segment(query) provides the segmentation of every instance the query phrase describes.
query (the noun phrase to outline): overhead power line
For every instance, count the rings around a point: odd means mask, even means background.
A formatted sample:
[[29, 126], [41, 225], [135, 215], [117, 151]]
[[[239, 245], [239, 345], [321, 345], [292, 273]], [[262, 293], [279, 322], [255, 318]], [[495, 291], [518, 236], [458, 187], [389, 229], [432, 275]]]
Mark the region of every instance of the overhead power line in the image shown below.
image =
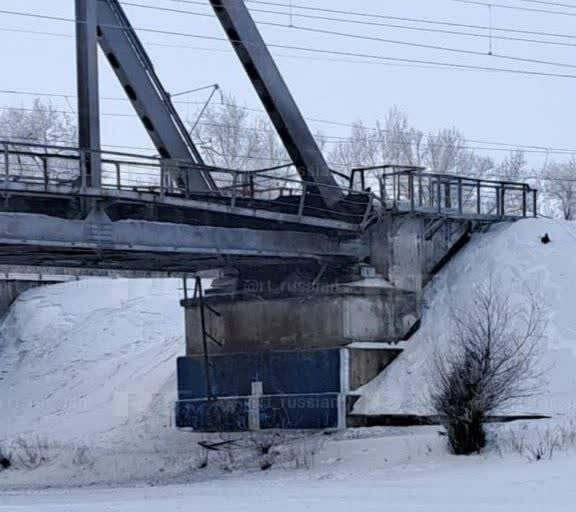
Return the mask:
[[[390, 63], [366, 59], [349, 59], [329, 57], [318, 57], [302, 55], [297, 55], [274, 52], [274, 56], [278, 58], [282, 58], [306, 61], [317, 61], [356, 64], [374, 64], [394, 67], [414, 69], [450, 69], [441, 66], [431, 65], [422, 65], [402, 63]], [[222, 53], [230, 54], [235, 51], [227, 45], [227, 48], [206, 47], [178, 44], [158, 43], [151, 41], [143, 41], [146, 46], [191, 50], [212, 53]], [[67, 33], [59, 33], [12, 28], [0, 27], [0, 32], [36, 35], [71, 39], [75, 39], [74, 35]]]
[[[552, 32], [546, 32], [523, 29], [454, 22], [442, 20], [434, 20], [427, 18], [419, 18], [400, 16], [394, 16], [362, 11], [341, 10], [330, 8], [323, 8], [297, 4], [290, 4], [259, 0], [246, 0], [247, 3], [254, 4], [258, 4], [288, 9], [283, 14], [289, 16], [291, 10], [294, 16], [304, 16], [293, 11], [300, 10], [308, 12], [315, 12], [335, 14], [346, 16], [345, 21], [350, 20], [350, 16], [354, 16], [363, 18], [380, 19], [409, 22], [442, 26], [477, 29], [487, 31], [513, 33], [564, 38], [576, 38], [575, 34], [563, 34]], [[205, 2], [190, 0], [168, 0], [170, 1], [182, 4], [188, 4], [208, 7]], [[267, 11], [260, 9], [251, 8], [250, 10], [254, 12], [266, 12], [273, 13], [277, 11]]]
[[[348, 33], [338, 31], [307, 27], [299, 26], [292, 23], [289, 28], [307, 32], [316, 33], [333, 36], [391, 44], [456, 53], [484, 57], [488, 56], [508, 60], [570, 68], [576, 68], [576, 65], [565, 63], [499, 54], [493, 52], [477, 51], [451, 47], [392, 39], [387, 39], [379, 37]], [[203, 13], [198, 13], [184, 10], [170, 9], [163, 7], [153, 6], [130, 2], [123, 2], [124, 5], [153, 10], [180, 13], [190, 15], [207, 16]], [[289, 25], [273, 22], [259, 21], [258, 24], [280, 28], [287, 28]]]
[[[487, 31], [485, 33], [466, 32], [459, 30], [414, 26], [353, 19], [349, 17], [345, 19], [331, 16], [314, 15], [299, 13], [293, 13], [255, 8], [250, 8], [251, 12], [270, 14], [291, 19], [298, 18], [309, 20], [326, 21], [372, 27], [389, 28], [420, 32], [438, 34], [453, 35], [486, 40], [497, 40], [535, 44], [569, 47], [575, 47], [576, 43], [561, 41], [554, 41], [530, 38], [501, 35], [490, 33], [491, 30], [551, 37], [576, 39], [576, 35], [555, 34], [499, 28], [495, 29], [487, 26], [446, 23], [448, 27], [452, 25], [469, 29]], [[162, 10], [168, 12], [195, 14], [185, 10], [165, 8], [128, 2], [123, 2], [124, 5], [149, 9]], [[424, 21], [417, 19], [399, 18], [404, 21], [424, 23]], [[288, 22], [288, 27], [294, 27], [293, 21]], [[426, 21], [426, 23], [444, 23], [442, 22], [434, 22]], [[178, 2], [182, 0], [172, 0]]]
[[[517, 74], [526, 76], [576, 79], [576, 75], [568, 74], [544, 72], [485, 66], [462, 64], [421, 59], [394, 57], [349, 51], [328, 50], [303, 46], [269, 43], [268, 47], [315, 53], [325, 55], [334, 55], [342, 57], [355, 57], [378, 60], [387, 62], [404, 63], [411, 63], [433, 65], [457, 69], [480, 71], [500, 72], [510, 74]], [[156, 29], [144, 28], [134, 28], [138, 31], [173, 36], [184, 37], [216, 41], [228, 41], [228, 39], [219, 37]], [[0, 13], [28, 17], [75, 23], [81, 23], [73, 19], [61, 17], [16, 11], [0, 10]], [[105, 27], [122, 30], [127, 30], [117, 25], [107, 25]]]
[[519, 11], [531, 12], [535, 13], [556, 15], [565, 16], [571, 17], [576, 16], [576, 13], [570, 12], [555, 11], [553, 10], [537, 8], [516, 6], [505, 4], [494, 3], [490, 2], [486, 2], [475, 0], [450, 0], [453, 2], [464, 4], [478, 5], [486, 7], [498, 8]]
[[576, 9], [576, 5], [572, 4], [567, 4], [555, 2], [539, 0], [518, 0], [528, 3], [544, 5], [552, 6], [556, 7], [569, 8]]

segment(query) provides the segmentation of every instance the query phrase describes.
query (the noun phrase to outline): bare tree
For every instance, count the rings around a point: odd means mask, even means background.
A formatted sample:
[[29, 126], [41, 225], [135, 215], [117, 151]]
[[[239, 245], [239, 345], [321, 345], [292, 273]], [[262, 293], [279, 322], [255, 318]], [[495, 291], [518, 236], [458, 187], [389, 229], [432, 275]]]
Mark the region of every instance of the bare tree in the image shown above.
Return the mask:
[[[20, 150], [35, 153], [40, 156], [31, 156], [15, 155], [10, 157], [11, 169], [19, 173], [34, 176], [42, 172], [43, 164], [41, 154], [49, 150], [36, 147], [32, 148], [34, 144], [64, 146], [77, 146], [77, 129], [74, 120], [66, 113], [56, 109], [51, 103], [36, 99], [31, 108], [10, 108], [0, 113], [0, 139], [25, 145], [20, 145]], [[74, 176], [78, 171], [76, 164], [69, 159], [52, 157], [48, 160], [51, 176], [66, 177]], [[52, 150], [52, 154], [60, 153], [65, 154], [66, 150], [56, 152]]]
[[576, 217], [576, 158], [572, 157], [569, 161], [562, 163], [551, 163], [545, 171], [542, 179], [543, 190], [552, 207], [566, 220], [574, 220]]
[[0, 138], [17, 142], [25, 142], [41, 144], [66, 145], [76, 144], [77, 134], [76, 124], [69, 115], [56, 109], [51, 103], [36, 99], [30, 109], [18, 108], [10, 108], [0, 113]]
[[483, 424], [489, 416], [536, 393], [538, 384], [537, 358], [545, 327], [545, 315], [533, 293], [528, 293], [517, 302], [497, 290], [492, 278], [487, 286], [476, 291], [470, 310], [455, 309], [452, 320], [453, 326], [450, 349], [444, 354], [436, 357], [434, 364], [434, 377], [431, 390], [431, 404], [434, 411], [444, 422], [447, 429], [450, 448], [456, 454], [468, 454], [480, 451], [487, 444]]
[[268, 119], [263, 116], [253, 114], [237, 102], [233, 96], [225, 95], [223, 103], [210, 106], [206, 109], [196, 125], [193, 135], [195, 139], [201, 142], [201, 148], [206, 159], [211, 165], [230, 169], [251, 170], [274, 166], [287, 162], [287, 155], [280, 141]]
[[527, 161], [525, 152], [521, 150], [514, 150], [497, 166], [495, 167], [494, 172], [498, 178], [503, 178], [511, 181], [514, 180], [516, 181], [521, 179], [526, 173]]
[[460, 174], [468, 176], [479, 177], [485, 175], [495, 167], [492, 159], [478, 155], [466, 147], [466, 142], [462, 134], [455, 129], [447, 129], [426, 135], [409, 124], [407, 116], [397, 108], [392, 108], [383, 122], [370, 127], [361, 122], [354, 123], [348, 138], [336, 144], [329, 153], [330, 161], [346, 165], [348, 168], [384, 164], [424, 166], [435, 172]]

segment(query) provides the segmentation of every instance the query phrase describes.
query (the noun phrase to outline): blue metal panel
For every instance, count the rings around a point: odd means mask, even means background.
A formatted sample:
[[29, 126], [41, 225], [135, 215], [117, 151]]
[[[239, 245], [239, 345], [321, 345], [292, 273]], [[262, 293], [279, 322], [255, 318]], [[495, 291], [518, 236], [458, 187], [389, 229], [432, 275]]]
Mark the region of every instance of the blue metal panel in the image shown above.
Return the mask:
[[205, 432], [228, 432], [247, 431], [249, 426], [248, 413], [248, 399], [225, 399], [212, 402], [205, 400], [181, 401], [176, 402], [175, 418], [177, 428], [191, 428], [198, 431]]
[[[217, 397], [250, 396], [252, 382], [262, 382], [264, 395], [331, 393], [338, 393], [340, 389], [340, 353], [338, 349], [301, 352], [276, 352], [212, 356], [210, 360], [211, 364], [211, 382], [214, 393]], [[198, 357], [183, 357], [178, 359], [178, 390], [180, 400], [206, 398], [206, 388], [203, 358]]]
[[263, 362], [260, 373], [263, 384], [263, 393], [267, 395], [288, 394], [299, 394], [340, 392], [340, 349], [330, 349], [330, 350], [289, 352], [274, 352], [262, 354]]
[[[338, 427], [338, 394], [318, 394], [316, 395], [300, 395], [266, 396], [259, 399], [260, 429], [325, 429]], [[249, 430], [249, 400], [244, 398], [228, 398], [210, 402], [206, 400], [196, 400], [180, 401], [176, 403], [176, 424], [178, 428], [191, 428], [200, 432], [237, 432]]]
[[272, 396], [263, 397], [260, 401], [260, 429], [322, 429], [338, 427], [338, 394], [328, 394], [326, 395], [306, 395]]

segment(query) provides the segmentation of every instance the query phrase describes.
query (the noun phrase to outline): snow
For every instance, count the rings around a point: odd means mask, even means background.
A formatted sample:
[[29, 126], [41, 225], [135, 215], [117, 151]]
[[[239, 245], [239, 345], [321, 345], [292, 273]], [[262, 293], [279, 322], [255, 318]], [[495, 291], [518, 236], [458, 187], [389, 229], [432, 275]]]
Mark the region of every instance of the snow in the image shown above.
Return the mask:
[[[425, 309], [420, 330], [409, 340], [403, 353], [373, 381], [360, 390], [361, 397], [353, 411], [363, 414], [430, 414], [427, 398], [434, 354], [447, 349], [447, 334], [450, 330], [450, 313], [456, 305], [461, 308], [470, 307], [475, 287], [485, 285], [490, 279], [516, 301], [529, 289], [536, 293], [548, 316], [546, 335], [541, 348], [541, 367], [545, 375], [538, 395], [503, 412], [522, 414], [541, 414], [570, 417], [576, 414], [576, 316], [573, 311], [576, 300], [576, 226], [572, 222], [538, 219], [532, 219], [493, 227], [488, 233], [474, 236], [472, 241], [438, 274], [424, 294]], [[553, 241], [547, 245], [540, 242], [546, 232]]]
[[204, 510], [210, 511], [285, 512], [299, 510], [339, 512], [354, 509], [362, 512], [388, 510], [412, 512], [501, 511], [511, 512], [572, 511], [576, 497], [573, 476], [576, 466], [576, 454], [559, 454], [550, 461], [533, 462], [511, 455], [501, 458], [495, 454], [460, 458], [446, 455], [442, 440], [432, 428], [378, 431], [373, 437], [361, 432], [359, 439], [341, 439], [328, 443], [316, 464], [311, 468], [300, 470], [276, 470], [236, 473], [222, 477], [163, 486], [141, 486], [129, 488], [86, 488], [82, 489], [11, 491], [0, 494], [0, 512], [140, 512]]
[[[7, 471], [5, 485], [78, 485], [142, 481], [162, 471], [167, 479], [185, 470], [195, 455], [190, 452], [194, 436], [177, 430], [173, 424], [173, 410], [176, 397], [176, 358], [185, 353], [184, 315], [179, 302], [183, 294], [181, 281], [176, 279], [102, 279], [76, 281], [31, 289], [17, 299], [0, 327], [0, 450], [22, 452], [12, 446], [22, 440], [35, 451], [38, 445], [45, 446], [49, 463], [31, 471]], [[77, 461], [79, 457], [87, 461], [80, 470]]]
[[[576, 495], [572, 476], [576, 468], [576, 436], [550, 460], [534, 462], [529, 450], [518, 450], [514, 438], [531, 447], [549, 443], [549, 431], [576, 413], [576, 315], [571, 314], [576, 300], [576, 271], [572, 262], [576, 251], [576, 230], [570, 223], [537, 220], [499, 226], [475, 239], [438, 275], [426, 293], [426, 309], [421, 330], [406, 344], [404, 353], [381, 376], [364, 388], [357, 410], [378, 413], [426, 413], [424, 404], [429, 359], [433, 351], [441, 349], [448, 324], [448, 309], [455, 303], [467, 305], [474, 285], [484, 282], [495, 267], [502, 286], [520, 293], [524, 283], [537, 287], [551, 314], [542, 362], [550, 368], [545, 393], [530, 402], [519, 404], [519, 411], [554, 414], [554, 420], [490, 426], [492, 445], [483, 455], [459, 458], [449, 455], [440, 427], [356, 429], [330, 434], [300, 434], [278, 438], [272, 469], [262, 472], [253, 434], [224, 436], [235, 441], [229, 450], [209, 454], [206, 468], [203, 463], [206, 453], [197, 442], [214, 438], [176, 430], [172, 423], [173, 402], [176, 398], [175, 360], [185, 349], [181, 284], [178, 280], [98, 279], [65, 283], [29, 290], [19, 297], [0, 326], [0, 452], [19, 440], [47, 445], [47, 462], [36, 468], [16, 467], [0, 472], [0, 512], [144, 512], [160, 510], [267, 511], [311, 510], [336, 512], [354, 507], [363, 511], [388, 509], [403, 511], [509, 511], [572, 510]], [[540, 237], [548, 231], [553, 243], [541, 245]], [[566, 432], [576, 432], [575, 424], [566, 423]]]
[[[161, 404], [157, 413], [175, 399], [175, 358], [184, 352], [183, 313], [179, 304], [181, 293], [179, 280], [92, 279], [37, 288], [27, 291], [18, 298], [0, 328], [0, 416], [10, 420], [0, 422], [0, 438], [40, 433], [49, 434], [52, 440], [79, 441], [87, 439], [110, 438], [141, 423], [151, 408]], [[166, 421], [170, 418], [164, 414], [158, 421]]]

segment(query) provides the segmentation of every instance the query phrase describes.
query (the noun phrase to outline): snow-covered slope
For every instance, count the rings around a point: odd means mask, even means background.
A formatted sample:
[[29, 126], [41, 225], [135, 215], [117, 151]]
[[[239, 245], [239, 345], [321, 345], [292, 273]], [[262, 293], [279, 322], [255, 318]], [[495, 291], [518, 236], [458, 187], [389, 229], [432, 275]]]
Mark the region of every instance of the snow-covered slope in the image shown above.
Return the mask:
[[[537, 219], [496, 226], [488, 234], [477, 235], [468, 246], [451, 261], [426, 290], [424, 300], [426, 305], [421, 328], [407, 344], [407, 348], [396, 361], [379, 376], [361, 390], [362, 396], [354, 411], [363, 414], [430, 414], [427, 404], [427, 392], [431, 376], [433, 354], [446, 348], [446, 336], [450, 327], [450, 312], [454, 306], [465, 307], [470, 306], [474, 287], [488, 282], [491, 275], [499, 287], [514, 294], [524, 294], [526, 287], [536, 291], [548, 313], [548, 326], [541, 353], [541, 362], [545, 377], [540, 395], [515, 406], [514, 413], [537, 413], [573, 416], [576, 411], [576, 223]], [[540, 239], [546, 232], [553, 242], [545, 246]]]
[[52, 440], [68, 442], [75, 440], [93, 443], [105, 438], [119, 440], [133, 430], [151, 422], [165, 423], [170, 421], [170, 412], [176, 396], [175, 358], [184, 351], [183, 311], [179, 305], [181, 293], [179, 280], [93, 279], [38, 288], [26, 292], [18, 298], [0, 328], [0, 440], [20, 436], [42, 435]]

